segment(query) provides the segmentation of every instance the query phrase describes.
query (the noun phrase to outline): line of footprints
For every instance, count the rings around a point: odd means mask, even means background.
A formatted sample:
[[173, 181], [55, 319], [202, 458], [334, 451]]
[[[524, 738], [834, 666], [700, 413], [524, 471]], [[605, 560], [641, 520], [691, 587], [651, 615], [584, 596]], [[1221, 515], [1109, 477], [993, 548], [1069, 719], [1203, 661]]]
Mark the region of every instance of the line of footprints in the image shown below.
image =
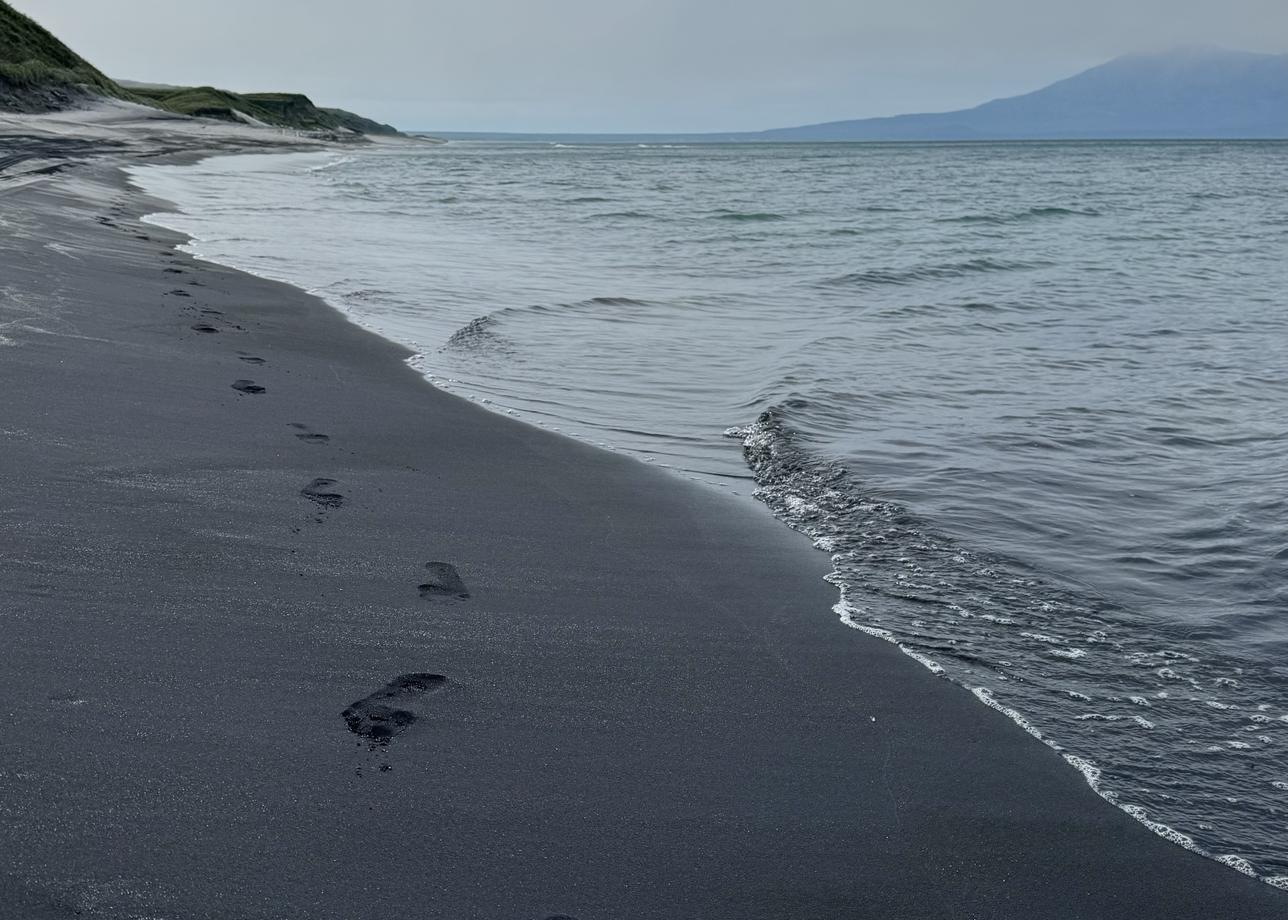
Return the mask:
[[[185, 306], [185, 311], [196, 315], [197, 322], [192, 323], [189, 328], [194, 332], [203, 335], [216, 335], [227, 331], [246, 332], [245, 327], [226, 319], [222, 311], [216, 309]], [[266, 387], [250, 379], [242, 378], [231, 383], [231, 388], [243, 395], [261, 395], [267, 392]], [[266, 359], [244, 352], [238, 352], [238, 359], [249, 366], [262, 366], [267, 363]], [[165, 292], [165, 296], [191, 300], [193, 294], [183, 288], [176, 288]], [[188, 271], [173, 264], [162, 271], [167, 274], [186, 277]], [[162, 256], [173, 261], [180, 258], [175, 252], [166, 251]], [[189, 287], [204, 287], [201, 281], [195, 279], [185, 282]], [[138, 235], [138, 239], [150, 239], [145, 235]]]
[[[425, 698], [442, 690], [449, 680], [441, 674], [414, 673], [399, 676], [374, 692], [348, 706], [341, 714], [350, 731], [369, 742], [373, 750], [383, 747], [421, 718], [421, 704]], [[427, 575], [417, 589], [421, 598], [431, 600], [462, 600], [470, 598], [469, 591], [455, 567], [445, 562], [430, 562], [425, 565]], [[300, 489], [301, 496], [319, 507], [319, 514], [342, 507], [347, 499], [336, 488], [336, 480], [319, 476]], [[200, 320], [189, 327], [195, 332], [204, 335], [216, 335], [228, 328], [245, 332], [244, 327], [225, 321], [221, 311], [202, 307], [197, 311]], [[331, 438], [301, 423], [290, 423], [296, 438], [306, 444], [325, 445]], [[267, 393], [266, 387], [250, 379], [239, 379], [230, 385], [240, 394], [252, 396]], [[239, 351], [238, 359], [247, 365], [261, 366], [267, 363], [263, 358]], [[167, 296], [187, 299], [193, 296], [183, 288], [167, 291]], [[185, 275], [184, 269], [172, 265], [164, 269], [166, 274]], [[176, 260], [177, 254], [167, 251], [165, 257]], [[202, 283], [193, 279], [188, 285], [200, 287]], [[388, 770], [390, 765], [384, 764], [380, 769]]]
[[[449, 687], [448, 677], [433, 673], [409, 673], [396, 677], [374, 692], [346, 707], [340, 715], [350, 731], [361, 738], [373, 752], [385, 750], [390, 741], [422, 718], [425, 700]], [[446, 562], [427, 562], [423, 582], [417, 587], [420, 598], [433, 601], [461, 601], [471, 596], [456, 567]], [[347, 498], [335, 488], [339, 484], [334, 479], [318, 477], [299, 490], [301, 496], [319, 507], [319, 515], [343, 507]], [[200, 335], [216, 335], [227, 329], [245, 332], [244, 327], [225, 320], [222, 312], [214, 309], [186, 307], [187, 312], [197, 312], [198, 320], [189, 327]], [[331, 438], [301, 423], [291, 423], [295, 437], [306, 444], [325, 445]], [[230, 386], [241, 395], [254, 396], [266, 393], [266, 387], [250, 379], [237, 379]], [[264, 366], [266, 359], [245, 352], [238, 352], [239, 361], [250, 366]], [[167, 296], [189, 299], [192, 295], [181, 287], [167, 292]], [[184, 275], [186, 270], [174, 266], [163, 269], [168, 275]], [[566, 915], [553, 915], [544, 920], [576, 920]], [[379, 768], [383, 773], [391, 770], [390, 763], [384, 761]], [[188, 286], [202, 287], [201, 281], [190, 280]], [[107, 226], [118, 226], [106, 218], [99, 221]], [[166, 252], [166, 258], [177, 259], [176, 253]], [[138, 238], [146, 240], [146, 236], [139, 233]]]

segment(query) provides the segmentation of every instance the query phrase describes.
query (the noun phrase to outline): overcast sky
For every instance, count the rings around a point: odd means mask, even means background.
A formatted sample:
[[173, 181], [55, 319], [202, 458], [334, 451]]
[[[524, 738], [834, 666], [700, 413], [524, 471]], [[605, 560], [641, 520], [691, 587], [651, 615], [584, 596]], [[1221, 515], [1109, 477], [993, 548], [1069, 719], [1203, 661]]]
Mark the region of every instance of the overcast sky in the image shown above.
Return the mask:
[[1261, 51], [1288, 51], [1288, 0], [732, 0], [267, 0], [10, 0], [113, 77], [185, 84], [212, 84], [239, 91], [288, 89], [410, 129], [540, 131], [712, 131], [760, 129], [847, 118], [960, 108], [1038, 87], [1122, 53], [1198, 43]]

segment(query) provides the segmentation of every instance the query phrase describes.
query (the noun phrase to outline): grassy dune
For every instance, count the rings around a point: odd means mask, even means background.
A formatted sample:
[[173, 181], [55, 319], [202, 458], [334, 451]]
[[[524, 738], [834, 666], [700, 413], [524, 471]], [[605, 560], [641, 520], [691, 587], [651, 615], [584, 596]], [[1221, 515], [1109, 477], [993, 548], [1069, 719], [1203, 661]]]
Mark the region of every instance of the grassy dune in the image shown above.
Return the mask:
[[365, 134], [397, 134], [397, 129], [338, 109], [318, 108], [306, 95], [290, 93], [260, 93], [240, 94], [208, 86], [198, 87], [160, 87], [131, 85], [129, 90], [142, 101], [153, 106], [179, 114], [233, 121], [245, 121], [239, 114], [271, 126], [307, 131], [353, 131]]
[[104, 96], [140, 103], [180, 115], [238, 121], [250, 119], [279, 128], [317, 132], [353, 132], [363, 134], [397, 134], [396, 129], [342, 110], [316, 107], [305, 95], [289, 93], [264, 93], [240, 94], [211, 87], [167, 87], [144, 85], [122, 85], [103, 74], [40, 25], [0, 0], [0, 110], [45, 111], [65, 108], [91, 96]]
[[0, 103], [9, 95], [18, 101], [27, 96], [34, 107], [39, 107], [43, 99], [67, 98], [86, 91], [118, 98], [129, 98], [128, 92], [87, 62], [37, 23], [0, 0]]

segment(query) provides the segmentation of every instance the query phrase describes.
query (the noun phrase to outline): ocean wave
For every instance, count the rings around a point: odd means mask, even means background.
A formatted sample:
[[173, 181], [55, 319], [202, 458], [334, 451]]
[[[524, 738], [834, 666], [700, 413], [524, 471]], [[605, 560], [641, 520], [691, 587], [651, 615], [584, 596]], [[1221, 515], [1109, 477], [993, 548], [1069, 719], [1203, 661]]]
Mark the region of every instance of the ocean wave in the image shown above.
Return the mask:
[[755, 495], [781, 519], [831, 555], [846, 625], [895, 644], [930, 670], [965, 687], [1064, 755], [1101, 795], [1165, 837], [1208, 855], [1229, 853], [1265, 881], [1288, 875], [1288, 863], [1276, 838], [1264, 829], [1277, 826], [1283, 802], [1277, 759], [1256, 752], [1287, 741], [1288, 688], [1271, 674], [1260, 673], [1243, 662], [1191, 647], [1183, 636], [1169, 637], [1141, 615], [1064, 584], [1017, 561], [963, 545], [901, 505], [872, 494], [845, 465], [815, 455], [790, 419], [828, 410], [799, 396], [763, 412], [755, 423], [726, 433], [740, 441], [757, 485]]
[[857, 286], [910, 285], [924, 281], [949, 280], [982, 273], [1031, 271], [1051, 267], [1054, 263], [1044, 262], [980, 258], [951, 264], [903, 269], [877, 269], [854, 272], [826, 279], [821, 283], [827, 286]]
[[499, 331], [507, 318], [547, 315], [571, 311], [595, 311], [605, 307], [633, 309], [647, 307], [647, 302], [625, 296], [598, 296], [581, 301], [553, 304], [536, 304], [503, 308], [492, 313], [476, 317], [450, 335], [441, 347], [442, 351], [464, 352], [514, 355], [518, 352], [516, 344]]
[[771, 222], [784, 221], [790, 219], [785, 215], [772, 212], [749, 212], [729, 210], [719, 210], [712, 215], [712, 219], [729, 221], [748, 222]]
[[582, 302], [582, 304], [609, 306], [642, 307], [646, 306], [646, 302], [629, 297], [621, 296], [597, 296]]
[[356, 158], [353, 156], [342, 156], [322, 164], [308, 167], [306, 171], [310, 173], [320, 173], [330, 171], [354, 162]]
[[499, 321], [496, 315], [484, 315], [475, 318], [452, 334], [441, 347], [441, 351], [463, 352], [475, 355], [508, 355], [514, 351], [513, 345], [497, 331]]
[[877, 311], [874, 315], [898, 319], [904, 319], [922, 316], [944, 316], [956, 313], [1003, 314], [1015, 309], [990, 302], [976, 301], [970, 301], [962, 303], [947, 302], [935, 303], [922, 303], [902, 304]]
[[1101, 217], [1101, 212], [1094, 209], [1082, 209], [1054, 206], [1042, 206], [1005, 214], [967, 214], [953, 217], [939, 218], [937, 222], [944, 223], [999, 225], [1025, 222], [1036, 219], [1067, 217]]

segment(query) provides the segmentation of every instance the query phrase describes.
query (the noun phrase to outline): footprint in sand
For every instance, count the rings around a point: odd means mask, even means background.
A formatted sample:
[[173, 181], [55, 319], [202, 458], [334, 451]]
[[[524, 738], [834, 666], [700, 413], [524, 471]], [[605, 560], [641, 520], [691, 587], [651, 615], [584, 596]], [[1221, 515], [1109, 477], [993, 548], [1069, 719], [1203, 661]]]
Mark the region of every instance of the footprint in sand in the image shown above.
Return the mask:
[[428, 562], [425, 567], [429, 573], [427, 581], [419, 586], [420, 597], [428, 599], [439, 598], [451, 598], [466, 599], [470, 597], [468, 590], [455, 567], [451, 564], [440, 562]]
[[329, 442], [330, 436], [320, 433], [314, 432], [307, 426], [301, 423], [290, 423], [288, 426], [297, 430], [296, 437], [300, 440], [312, 444], [323, 444]]
[[[221, 311], [213, 309], [205, 309], [197, 310], [191, 306], [184, 307], [184, 311], [190, 314], [194, 313], [203, 321], [191, 326], [196, 331], [206, 333], [212, 333], [230, 330], [245, 332], [244, 327], [238, 324], [229, 322]], [[216, 323], [225, 328], [217, 328]]]
[[208, 334], [216, 334], [220, 332], [218, 328], [206, 323], [199, 323], [191, 326], [191, 329], [199, 333]]
[[333, 490], [337, 484], [336, 480], [325, 478], [317, 478], [301, 489], [300, 494], [305, 498], [325, 508], [339, 508], [345, 501], [344, 495]]
[[259, 395], [266, 392], [266, 388], [253, 382], [252, 380], [241, 379], [234, 382], [231, 387], [241, 393], [249, 395]]
[[243, 325], [232, 323], [225, 319], [223, 312], [215, 309], [206, 308], [200, 310], [199, 313], [202, 317], [207, 317], [214, 321], [221, 322], [227, 327], [239, 331], [245, 331]]
[[352, 704], [343, 711], [342, 716], [350, 731], [371, 741], [373, 745], [385, 745], [395, 736], [401, 733], [421, 718], [420, 708], [423, 698], [444, 689], [448, 678], [438, 674], [414, 673], [397, 677], [379, 690]]
[[260, 357], [248, 355], [240, 355], [239, 360], [246, 363], [254, 365], [263, 365], [267, 363], [266, 360]]
[[191, 294], [181, 289], [176, 289], [167, 292], [167, 296], [173, 296], [185, 298], [191, 297]]
[[184, 270], [177, 268], [166, 268], [163, 272], [170, 274], [185, 274]]

